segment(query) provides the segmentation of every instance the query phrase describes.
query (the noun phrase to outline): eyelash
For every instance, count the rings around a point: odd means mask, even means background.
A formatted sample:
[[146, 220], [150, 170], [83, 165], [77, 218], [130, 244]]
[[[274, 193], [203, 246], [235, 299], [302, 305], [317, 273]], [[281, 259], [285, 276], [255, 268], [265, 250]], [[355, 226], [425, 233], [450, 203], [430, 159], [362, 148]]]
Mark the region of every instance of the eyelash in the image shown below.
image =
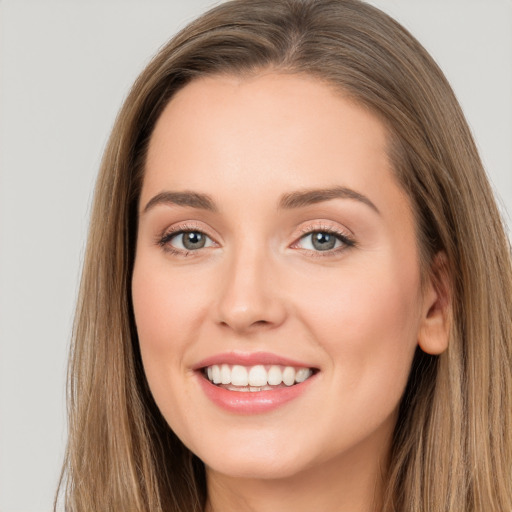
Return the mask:
[[[350, 236], [340, 230], [322, 225], [317, 226], [311, 226], [301, 229], [301, 234], [291, 246], [292, 248], [298, 244], [303, 239], [316, 233], [321, 233], [334, 236], [342, 245], [336, 248], [324, 251], [317, 251], [309, 249], [297, 249], [308, 252], [314, 257], [329, 257], [356, 246], [355, 240]], [[187, 233], [200, 233], [213, 241], [213, 239], [198, 226], [194, 225], [180, 225], [167, 231], [157, 239], [157, 244], [165, 251], [175, 256], [186, 257], [196, 256], [200, 249], [192, 250], [183, 250], [174, 248], [169, 242], [178, 236]]]
[[306, 228], [301, 229], [301, 236], [292, 245], [292, 247], [297, 245], [303, 239], [316, 233], [320, 233], [333, 236], [343, 244], [339, 247], [324, 251], [317, 251], [309, 249], [301, 249], [310, 253], [312, 257], [332, 257], [333, 255], [337, 255], [347, 250], [356, 246], [356, 242], [353, 237], [342, 231], [330, 226], [320, 225], [318, 226], [309, 226]]
[[163, 233], [163, 235], [159, 236], [156, 243], [166, 252], [172, 255], [177, 256], [186, 257], [195, 256], [198, 250], [182, 250], [174, 248], [169, 242], [174, 238], [180, 235], [193, 232], [202, 234], [211, 240], [213, 239], [207, 234], [199, 226], [191, 224], [181, 225], [174, 228], [171, 228]]

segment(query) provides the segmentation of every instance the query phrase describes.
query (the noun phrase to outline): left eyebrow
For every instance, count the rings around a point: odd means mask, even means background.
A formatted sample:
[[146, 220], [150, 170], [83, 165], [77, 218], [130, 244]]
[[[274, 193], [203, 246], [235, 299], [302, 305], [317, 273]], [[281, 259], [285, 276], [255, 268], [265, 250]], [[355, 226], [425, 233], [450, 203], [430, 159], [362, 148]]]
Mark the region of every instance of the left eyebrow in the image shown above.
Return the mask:
[[335, 199], [350, 199], [358, 201], [368, 206], [377, 213], [380, 214], [380, 212], [374, 203], [364, 195], [347, 187], [338, 186], [336, 187], [321, 189], [307, 189], [285, 194], [280, 198], [279, 207], [283, 209], [290, 209], [303, 207], [318, 203]]

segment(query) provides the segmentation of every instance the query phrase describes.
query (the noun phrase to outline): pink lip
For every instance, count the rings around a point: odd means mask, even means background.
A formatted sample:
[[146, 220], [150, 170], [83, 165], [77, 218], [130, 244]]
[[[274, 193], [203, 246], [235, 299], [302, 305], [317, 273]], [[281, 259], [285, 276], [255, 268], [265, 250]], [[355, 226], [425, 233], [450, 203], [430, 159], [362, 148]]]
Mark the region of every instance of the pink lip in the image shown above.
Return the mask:
[[271, 411], [301, 396], [310, 386], [315, 379], [316, 373], [305, 381], [301, 383], [289, 387], [277, 388], [273, 390], [254, 392], [249, 392], [231, 391], [218, 386], [212, 383], [203, 376], [201, 372], [196, 372], [198, 380], [204, 392], [209, 399], [218, 406], [230, 412], [242, 414], [258, 414]]
[[223, 363], [233, 365], [252, 366], [260, 364], [263, 365], [277, 365], [309, 368], [313, 367], [306, 363], [279, 356], [275, 354], [264, 352], [247, 353], [235, 352], [227, 352], [229, 353], [218, 354], [207, 358], [199, 362], [192, 367], [193, 370], [197, 370], [205, 367]]
[[288, 387], [282, 387], [272, 390], [253, 392], [230, 391], [212, 383], [203, 375], [202, 368], [216, 364], [223, 364], [253, 366], [258, 364], [265, 365], [276, 365], [311, 368], [308, 364], [266, 352], [244, 353], [230, 352], [209, 357], [201, 361], [193, 367], [200, 385], [207, 397], [216, 405], [227, 411], [240, 414], [257, 414], [271, 411], [299, 397], [308, 390], [311, 385], [316, 379], [317, 373], [301, 383]]

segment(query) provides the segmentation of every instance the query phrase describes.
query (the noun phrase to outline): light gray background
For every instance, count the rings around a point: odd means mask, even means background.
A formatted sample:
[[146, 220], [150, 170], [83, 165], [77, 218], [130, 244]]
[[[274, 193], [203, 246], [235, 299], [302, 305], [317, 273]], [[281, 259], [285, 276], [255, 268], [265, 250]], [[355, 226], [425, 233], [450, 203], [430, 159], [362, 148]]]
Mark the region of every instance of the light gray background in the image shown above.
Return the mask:
[[[213, 3], [208, 0], [126, 0], [122, 1], [106, 0], [5, 0], [0, 5], [0, 512], [37, 512], [50, 510], [64, 449], [65, 435], [65, 371], [67, 350], [93, 184], [104, 145], [116, 113], [132, 82], [149, 58], [176, 30]], [[441, 64], [461, 101], [504, 210], [512, 211], [512, 0], [376, 0], [372, 2], [393, 15], [413, 32]]]

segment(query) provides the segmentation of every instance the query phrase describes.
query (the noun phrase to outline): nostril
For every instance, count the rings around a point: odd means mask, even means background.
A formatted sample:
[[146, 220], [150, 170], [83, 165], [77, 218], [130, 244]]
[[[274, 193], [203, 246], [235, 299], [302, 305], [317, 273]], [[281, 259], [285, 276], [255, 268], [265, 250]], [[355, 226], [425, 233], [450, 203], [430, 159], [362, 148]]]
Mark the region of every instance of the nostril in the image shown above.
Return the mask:
[[271, 322], [269, 322], [265, 320], [258, 320], [260, 321], [256, 321], [252, 324], [255, 325], [260, 325], [264, 326], [269, 324]]
[[[263, 328], [272, 325], [272, 322], [264, 320], [259, 320], [252, 322], [248, 322], [247, 327], [243, 328], [246, 329], [252, 330], [255, 328]], [[236, 327], [235, 323], [233, 322], [232, 322], [223, 321], [219, 323], [224, 327]]]

